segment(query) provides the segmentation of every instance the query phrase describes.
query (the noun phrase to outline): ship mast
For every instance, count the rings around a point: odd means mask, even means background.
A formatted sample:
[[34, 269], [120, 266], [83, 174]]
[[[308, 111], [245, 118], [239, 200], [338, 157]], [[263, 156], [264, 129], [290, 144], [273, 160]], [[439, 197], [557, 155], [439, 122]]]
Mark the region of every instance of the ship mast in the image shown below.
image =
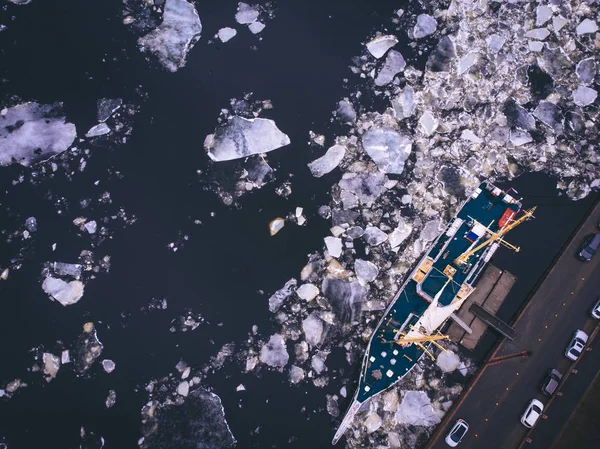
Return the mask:
[[489, 229], [489, 227], [486, 227], [487, 231], [491, 234], [491, 237], [479, 245], [472, 249], [467, 251], [456, 258], [454, 262], [457, 266], [461, 266], [467, 263], [469, 258], [474, 254], [491, 243], [497, 241], [512, 249], [516, 252], [519, 252], [520, 248], [503, 241], [502, 238], [506, 233], [525, 221], [534, 218], [533, 214], [536, 209], [535, 205], [534, 207], [524, 212], [523, 216], [503, 228], [498, 232], [494, 232]]

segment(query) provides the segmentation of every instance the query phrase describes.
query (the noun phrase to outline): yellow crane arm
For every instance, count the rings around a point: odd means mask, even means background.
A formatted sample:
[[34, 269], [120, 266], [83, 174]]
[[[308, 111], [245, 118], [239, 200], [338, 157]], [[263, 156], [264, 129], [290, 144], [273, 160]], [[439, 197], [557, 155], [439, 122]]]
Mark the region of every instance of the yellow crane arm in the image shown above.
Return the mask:
[[455, 259], [455, 263], [460, 266], [464, 264], [468, 261], [469, 257], [481, 249], [493, 242], [500, 239], [502, 236], [520, 224], [524, 221], [532, 218], [536, 208], [535, 206], [529, 210], [525, 210], [523, 216], [506, 226], [496, 233], [492, 233], [491, 237], [484, 242], [472, 249], [462, 254], [457, 258]]

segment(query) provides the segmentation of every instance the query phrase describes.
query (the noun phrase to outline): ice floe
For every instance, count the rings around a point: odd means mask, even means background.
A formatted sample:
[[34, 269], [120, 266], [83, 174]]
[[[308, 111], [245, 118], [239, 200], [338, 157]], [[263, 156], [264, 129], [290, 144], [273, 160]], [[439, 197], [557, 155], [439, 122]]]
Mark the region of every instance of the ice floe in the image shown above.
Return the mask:
[[46, 105], [33, 102], [29, 102], [0, 110], [0, 165], [8, 165], [15, 163], [27, 166], [34, 162], [46, 159], [54, 155], [62, 153], [70, 147], [77, 135], [75, 125], [66, 121], [63, 111], [62, 103], [57, 103]]
[[395, 75], [403, 71], [406, 66], [406, 62], [404, 58], [400, 52], [394, 50], [390, 50], [387, 55], [384, 65], [378, 73], [374, 81], [375, 85], [379, 86], [383, 86], [389, 83], [394, 79]]
[[218, 38], [224, 43], [228, 42], [230, 40], [237, 35], [237, 31], [235, 29], [228, 27], [224, 27], [219, 30], [217, 34]]
[[76, 280], [69, 282], [49, 276], [44, 281], [41, 288], [53, 299], [57, 301], [64, 306], [75, 304], [82, 298], [84, 291], [84, 284], [80, 281]]
[[417, 20], [413, 30], [413, 35], [415, 39], [420, 39], [428, 36], [432, 34], [436, 31], [438, 24], [435, 18], [427, 14], [421, 14], [417, 16]]
[[379, 169], [385, 173], [397, 174], [401, 174], [404, 169], [405, 162], [410, 155], [412, 147], [412, 141], [407, 137], [389, 128], [376, 128], [368, 131], [363, 135], [362, 140], [363, 146], [365, 150], [377, 165]]
[[289, 357], [283, 337], [279, 334], [275, 334], [270, 337], [268, 342], [263, 345], [260, 352], [260, 361], [270, 366], [278, 368], [282, 368], [288, 363]]
[[235, 116], [230, 119], [225, 125], [217, 129], [214, 134], [208, 135], [205, 140], [204, 145], [210, 158], [214, 161], [225, 161], [242, 158], [255, 154], [266, 153], [290, 144], [290, 140], [288, 136], [279, 130], [273, 120], [260, 118], [251, 119]]
[[163, 15], [163, 21], [157, 28], [146, 35], [138, 39], [138, 44], [142, 51], [153, 53], [161, 64], [169, 71], [174, 72], [186, 65], [186, 56], [200, 36], [202, 29], [201, 21], [193, 4], [185, 0], [166, 0]]
[[328, 149], [326, 153], [321, 157], [308, 164], [308, 166], [313, 176], [320, 177], [330, 172], [336, 168], [342, 160], [347, 149], [341, 145], [334, 145]]
[[397, 44], [398, 40], [395, 36], [391, 35], [382, 35], [376, 37], [370, 41], [366, 43], [367, 50], [376, 58], [378, 59], [384, 56], [388, 50]]

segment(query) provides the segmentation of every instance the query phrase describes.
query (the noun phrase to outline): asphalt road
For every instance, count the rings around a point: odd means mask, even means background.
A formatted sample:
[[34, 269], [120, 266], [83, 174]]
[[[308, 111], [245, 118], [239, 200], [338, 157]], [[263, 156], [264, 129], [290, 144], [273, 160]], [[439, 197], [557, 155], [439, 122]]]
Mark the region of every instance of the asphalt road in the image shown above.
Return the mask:
[[[437, 449], [448, 448], [443, 439], [458, 417], [464, 419], [470, 424], [470, 430], [459, 446], [463, 449], [510, 449], [519, 447], [528, 431], [520, 422], [520, 417], [531, 398], [536, 398], [547, 404], [548, 398], [541, 393], [539, 385], [549, 369], [555, 368], [565, 374], [572, 363], [563, 355], [575, 329], [581, 329], [590, 334], [597, 323], [588, 313], [600, 294], [600, 253], [589, 263], [580, 262], [575, 256], [584, 237], [590, 233], [598, 230], [597, 224], [600, 220], [600, 204], [598, 204], [565, 250], [538, 289], [514, 326], [517, 332], [515, 342], [504, 341], [495, 352], [494, 357], [509, 355], [525, 350], [533, 352], [530, 357], [511, 358], [500, 363], [487, 365], [470, 392], [455, 409], [437, 441], [429, 447]], [[600, 350], [599, 338], [590, 346], [596, 350], [584, 353], [578, 367], [579, 374], [572, 374], [561, 387], [562, 396], [555, 398], [550, 407], [544, 410], [547, 419], [541, 420], [531, 435], [532, 442], [523, 446], [528, 449], [547, 449], [558, 435], [600, 367], [600, 358], [597, 354]]]

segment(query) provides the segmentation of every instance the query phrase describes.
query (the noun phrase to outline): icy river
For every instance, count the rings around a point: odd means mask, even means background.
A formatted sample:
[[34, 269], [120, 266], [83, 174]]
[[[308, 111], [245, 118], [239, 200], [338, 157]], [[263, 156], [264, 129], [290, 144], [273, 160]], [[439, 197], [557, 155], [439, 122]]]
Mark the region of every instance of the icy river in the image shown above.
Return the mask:
[[[537, 204], [536, 220], [517, 229], [508, 240], [524, 248], [518, 255], [500, 250], [492, 262], [520, 279], [499, 314], [509, 320], [599, 194], [598, 117], [598, 4], [590, 1], [509, 2], [479, 0], [418, 2], [285, 0], [255, 3], [231, 1], [141, 0], [86, 2], [71, 0], [8, 0], [0, 6], [0, 448], [327, 448], [354, 391], [366, 341], [407, 272], [482, 178], [516, 189], [526, 208]], [[434, 362], [424, 361], [396, 387], [361, 410], [341, 447], [421, 447], [474, 370], [481, 353], [467, 354], [453, 346]]]

